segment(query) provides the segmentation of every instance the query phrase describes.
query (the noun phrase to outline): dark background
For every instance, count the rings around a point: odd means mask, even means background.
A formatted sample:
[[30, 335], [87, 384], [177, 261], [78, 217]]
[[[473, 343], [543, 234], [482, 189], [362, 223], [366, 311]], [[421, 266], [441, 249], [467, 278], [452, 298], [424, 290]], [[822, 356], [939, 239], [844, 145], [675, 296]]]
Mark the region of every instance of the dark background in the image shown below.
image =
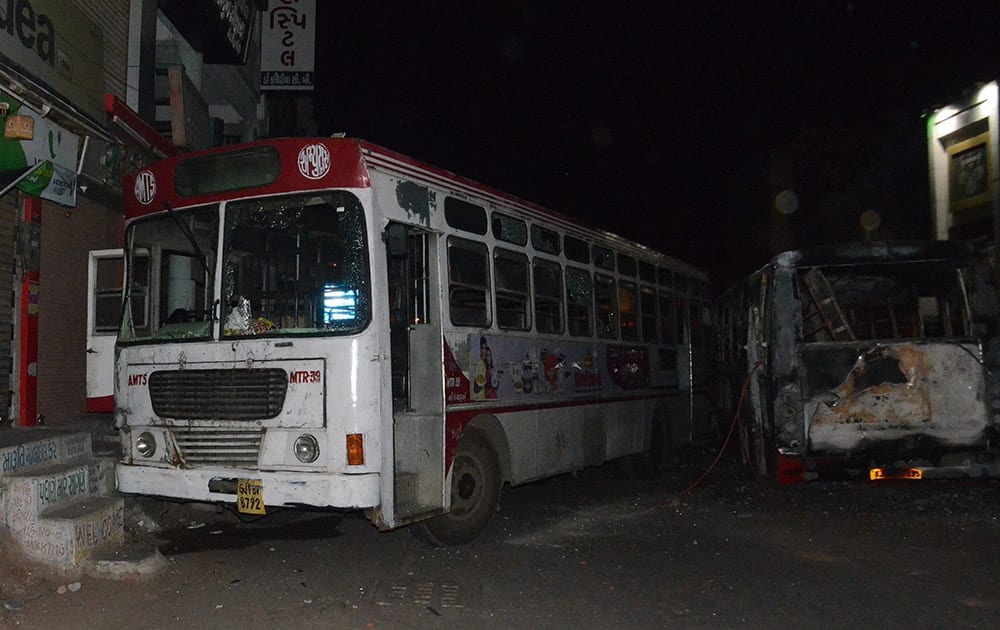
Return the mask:
[[[883, 218], [873, 238], [927, 237], [931, 234], [925, 116], [936, 107], [955, 101], [978, 83], [1000, 78], [1000, 6], [995, 2], [843, 2], [803, 0], [770, 2], [615, 3], [523, 2], [478, 3], [422, 2], [401, 4], [318, 2], [316, 116], [321, 135], [338, 132], [361, 137], [639, 241], [709, 270], [721, 288], [753, 270], [778, 250], [864, 238], [857, 218], [869, 209]], [[786, 189], [796, 192], [798, 209], [785, 217], [773, 212], [775, 194]]]

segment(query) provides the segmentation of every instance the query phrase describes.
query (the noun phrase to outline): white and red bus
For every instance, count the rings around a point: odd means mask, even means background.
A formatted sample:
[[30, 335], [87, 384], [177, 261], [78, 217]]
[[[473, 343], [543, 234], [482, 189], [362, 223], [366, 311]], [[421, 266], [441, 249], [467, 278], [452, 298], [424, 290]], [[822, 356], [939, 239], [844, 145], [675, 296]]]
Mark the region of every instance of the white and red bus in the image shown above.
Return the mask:
[[459, 544], [477, 537], [496, 510], [500, 489], [628, 456], [662, 452], [697, 439], [710, 429], [705, 377], [712, 344], [709, 281], [704, 272], [636, 243], [359, 139], [273, 139], [168, 158], [126, 179], [126, 274], [123, 320], [116, 347], [115, 411], [125, 451], [116, 472], [120, 491], [234, 505], [243, 513], [263, 514], [268, 506], [311, 506], [362, 509], [381, 530], [418, 522], [418, 534], [435, 544]]

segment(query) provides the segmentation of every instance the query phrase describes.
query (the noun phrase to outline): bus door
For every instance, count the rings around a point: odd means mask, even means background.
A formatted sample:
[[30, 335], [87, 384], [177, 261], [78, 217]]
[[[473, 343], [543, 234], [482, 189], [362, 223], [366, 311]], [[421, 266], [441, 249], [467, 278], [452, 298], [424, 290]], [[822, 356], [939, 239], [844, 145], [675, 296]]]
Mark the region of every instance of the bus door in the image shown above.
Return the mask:
[[[444, 366], [438, 266], [434, 262], [438, 255], [435, 235], [411, 226], [392, 222], [387, 229], [387, 261], [390, 316], [390, 355], [392, 383], [394, 466], [392, 501], [383, 503], [383, 516], [390, 526], [402, 525], [443, 511], [446, 499], [444, 456]], [[385, 504], [391, 504], [391, 513]]]
[[88, 265], [88, 323], [86, 359], [87, 412], [113, 412], [114, 358], [114, 348], [121, 317], [121, 310], [123, 266], [123, 249], [118, 249], [90, 250]]

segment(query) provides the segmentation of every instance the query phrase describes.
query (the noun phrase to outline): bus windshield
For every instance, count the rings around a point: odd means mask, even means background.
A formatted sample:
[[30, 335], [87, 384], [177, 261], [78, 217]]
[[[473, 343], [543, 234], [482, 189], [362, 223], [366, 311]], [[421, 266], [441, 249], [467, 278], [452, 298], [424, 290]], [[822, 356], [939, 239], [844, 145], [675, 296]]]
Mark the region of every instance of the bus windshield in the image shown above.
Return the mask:
[[364, 215], [360, 200], [346, 192], [332, 192], [319, 194], [293, 195], [230, 202], [221, 208], [224, 218], [221, 295], [214, 294], [220, 212], [218, 207], [169, 212], [136, 222], [130, 227], [127, 242], [131, 259], [128, 305], [120, 337], [123, 342], [209, 339], [215, 325], [220, 337], [343, 334], [361, 331], [370, 321], [369, 269]]
[[235, 202], [227, 204], [223, 284], [222, 336], [328, 334], [344, 334], [361, 331], [370, 320], [370, 301], [369, 270], [364, 215], [360, 201], [354, 195], [344, 192], [276, 197]]
[[129, 263], [129, 281], [126, 285], [128, 296], [119, 339], [126, 342], [148, 339], [205, 339], [211, 336], [212, 311], [219, 218], [218, 207], [181, 211], [169, 210], [158, 216], [136, 222], [129, 227], [126, 239]]

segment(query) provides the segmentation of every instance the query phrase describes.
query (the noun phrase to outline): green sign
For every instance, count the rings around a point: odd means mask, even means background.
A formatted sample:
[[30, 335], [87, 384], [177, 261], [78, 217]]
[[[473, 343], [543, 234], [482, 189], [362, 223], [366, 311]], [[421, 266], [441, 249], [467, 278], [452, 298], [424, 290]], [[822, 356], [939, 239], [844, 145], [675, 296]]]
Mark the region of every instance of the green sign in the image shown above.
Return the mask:
[[0, 195], [16, 185], [23, 192], [69, 206], [75, 205], [76, 178], [76, 163], [79, 147], [78, 136], [55, 124], [6, 93], [0, 93], [0, 112], [3, 123], [3, 135], [0, 139]]

